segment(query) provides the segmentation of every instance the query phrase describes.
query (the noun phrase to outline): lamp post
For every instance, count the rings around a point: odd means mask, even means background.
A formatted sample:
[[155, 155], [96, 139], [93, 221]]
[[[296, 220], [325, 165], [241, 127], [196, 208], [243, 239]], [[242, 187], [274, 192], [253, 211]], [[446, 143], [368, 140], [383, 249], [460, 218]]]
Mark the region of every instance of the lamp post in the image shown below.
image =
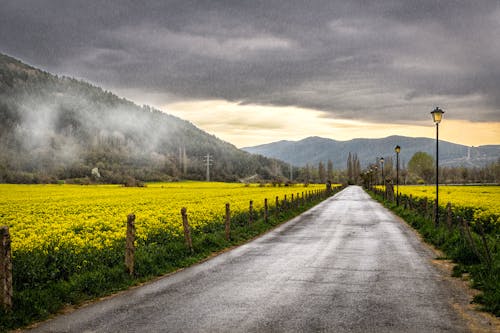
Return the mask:
[[438, 195], [439, 187], [439, 124], [441, 121], [444, 113], [445, 112], [438, 107], [436, 107], [431, 113], [433, 120], [436, 125], [436, 174], [435, 179], [436, 177], [436, 191], [435, 214], [435, 224], [437, 225], [439, 221], [439, 210], [438, 206], [439, 202], [439, 193]]
[[401, 148], [398, 144], [395, 148], [396, 156], [397, 159], [396, 164], [396, 169], [397, 173], [396, 178], [396, 200], [398, 207], [399, 205], [399, 154], [401, 150]]
[[372, 185], [372, 180], [373, 170], [371, 166], [370, 169], [368, 171], [368, 178], [369, 188], [371, 191]]
[[384, 163], [385, 161], [383, 157], [381, 157], [380, 160], [381, 165], [382, 181], [382, 185], [386, 186], [385, 185], [384, 170]]

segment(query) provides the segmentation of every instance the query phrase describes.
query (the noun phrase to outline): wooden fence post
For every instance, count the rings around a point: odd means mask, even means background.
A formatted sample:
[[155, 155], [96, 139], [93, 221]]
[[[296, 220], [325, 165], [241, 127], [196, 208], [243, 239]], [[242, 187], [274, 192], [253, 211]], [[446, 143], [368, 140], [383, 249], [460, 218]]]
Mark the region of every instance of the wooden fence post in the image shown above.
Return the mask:
[[250, 226], [253, 222], [253, 202], [254, 201], [250, 200], [249, 205], [249, 224]]
[[8, 226], [2, 226], [0, 229], [0, 308], [3, 308], [4, 310], [8, 310], [12, 309], [12, 297], [13, 293], [12, 284], [12, 267], [11, 244], [11, 240]]
[[489, 268], [491, 269], [492, 265], [492, 260], [491, 251], [488, 245], [488, 244], [487, 240], [485, 236], [484, 229], [481, 222], [478, 221], [477, 226], [483, 245], [484, 249], [486, 262]]
[[181, 214], [182, 218], [184, 232], [186, 244], [192, 253], [194, 252], [191, 235], [190, 228], [188, 221], [187, 214], [187, 210], [184, 206], [181, 210]]
[[291, 207], [293, 208], [295, 203], [294, 202], [294, 195], [292, 192], [291, 197]]
[[479, 251], [478, 249], [475, 241], [470, 230], [468, 223], [464, 218], [460, 217], [460, 219], [464, 233], [472, 250], [477, 257], [482, 261], [483, 261], [483, 257]]
[[127, 217], [127, 225], [126, 240], [125, 263], [126, 269], [129, 274], [132, 275], [134, 274], [134, 259], [135, 247], [134, 243], [135, 239], [135, 215], [130, 213]]
[[391, 181], [387, 181], [386, 183], [385, 190], [386, 191], [385, 194], [386, 199], [392, 202], [395, 202], [395, 196], [393, 183]]
[[231, 224], [230, 217], [230, 204], [228, 203], [226, 203], [225, 207], [226, 211], [225, 224], [225, 232], [226, 240], [229, 241], [230, 239], [230, 222]]
[[264, 200], [264, 219], [265, 223], [268, 223], [268, 200], [266, 197]]
[[276, 196], [275, 201], [275, 213], [276, 217], [278, 217], [279, 211], [279, 198], [280, 197]]
[[448, 230], [451, 232], [452, 228], [452, 209], [451, 204], [452, 203], [448, 202], [446, 207], [447, 213], [447, 220], [446, 218]]

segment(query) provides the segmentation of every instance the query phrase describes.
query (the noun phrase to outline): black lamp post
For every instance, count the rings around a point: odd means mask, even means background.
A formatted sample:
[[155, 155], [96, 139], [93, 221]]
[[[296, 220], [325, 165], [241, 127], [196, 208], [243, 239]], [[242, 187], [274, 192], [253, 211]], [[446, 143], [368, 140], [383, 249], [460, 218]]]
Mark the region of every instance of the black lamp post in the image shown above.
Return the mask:
[[370, 169], [368, 171], [368, 177], [369, 177], [368, 179], [370, 191], [372, 188], [372, 180], [373, 170], [370, 166]]
[[436, 191], [435, 214], [435, 224], [437, 225], [439, 221], [439, 210], [438, 206], [439, 202], [439, 197], [438, 193], [439, 189], [439, 137], [439, 124], [441, 121], [444, 113], [443, 109], [442, 111], [439, 107], [436, 107], [431, 113], [433, 120], [436, 125], [436, 177], [435, 175], [436, 181]]
[[386, 186], [385, 185], [384, 170], [384, 163], [385, 161], [383, 157], [381, 157], [380, 160], [381, 165], [382, 181], [382, 185]]
[[396, 200], [398, 207], [399, 205], [399, 154], [401, 150], [401, 148], [398, 144], [395, 148], [396, 156], [397, 160], [396, 165], [397, 176], [396, 174]]

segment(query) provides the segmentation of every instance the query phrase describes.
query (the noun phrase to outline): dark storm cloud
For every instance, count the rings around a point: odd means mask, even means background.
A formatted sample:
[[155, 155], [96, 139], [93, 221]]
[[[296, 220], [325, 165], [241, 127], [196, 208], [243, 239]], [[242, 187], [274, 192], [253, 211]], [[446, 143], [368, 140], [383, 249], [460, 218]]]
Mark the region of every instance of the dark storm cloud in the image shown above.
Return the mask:
[[0, 0], [0, 50], [51, 71], [84, 78], [110, 89], [154, 96], [154, 104], [164, 104], [177, 99], [222, 99], [247, 104], [294, 106], [324, 110], [328, 117], [345, 118], [384, 122], [388, 119], [403, 122], [427, 120], [428, 113], [436, 104], [451, 110], [449, 118], [479, 121], [500, 121], [500, 8], [499, 1], [331, 1], [61, 1], [44, 1]]

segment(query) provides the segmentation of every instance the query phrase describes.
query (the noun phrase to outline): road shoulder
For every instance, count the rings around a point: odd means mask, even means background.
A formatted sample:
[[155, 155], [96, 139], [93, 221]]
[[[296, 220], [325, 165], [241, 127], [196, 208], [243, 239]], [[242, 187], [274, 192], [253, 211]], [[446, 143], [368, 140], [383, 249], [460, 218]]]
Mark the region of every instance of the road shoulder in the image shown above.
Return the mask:
[[472, 302], [473, 298], [479, 291], [470, 287], [470, 283], [467, 279], [454, 277], [452, 275], [454, 264], [451, 260], [443, 259], [446, 256], [441, 251], [430, 244], [426, 243], [422, 236], [405, 221], [393, 212], [388, 210], [400, 224], [417, 238], [423, 247], [432, 253], [433, 258], [429, 260], [432, 265], [439, 273], [443, 281], [446, 281], [452, 293], [451, 307], [465, 320], [469, 329], [474, 333], [490, 333], [500, 332], [500, 319], [489, 313], [480, 310], [478, 305]]

